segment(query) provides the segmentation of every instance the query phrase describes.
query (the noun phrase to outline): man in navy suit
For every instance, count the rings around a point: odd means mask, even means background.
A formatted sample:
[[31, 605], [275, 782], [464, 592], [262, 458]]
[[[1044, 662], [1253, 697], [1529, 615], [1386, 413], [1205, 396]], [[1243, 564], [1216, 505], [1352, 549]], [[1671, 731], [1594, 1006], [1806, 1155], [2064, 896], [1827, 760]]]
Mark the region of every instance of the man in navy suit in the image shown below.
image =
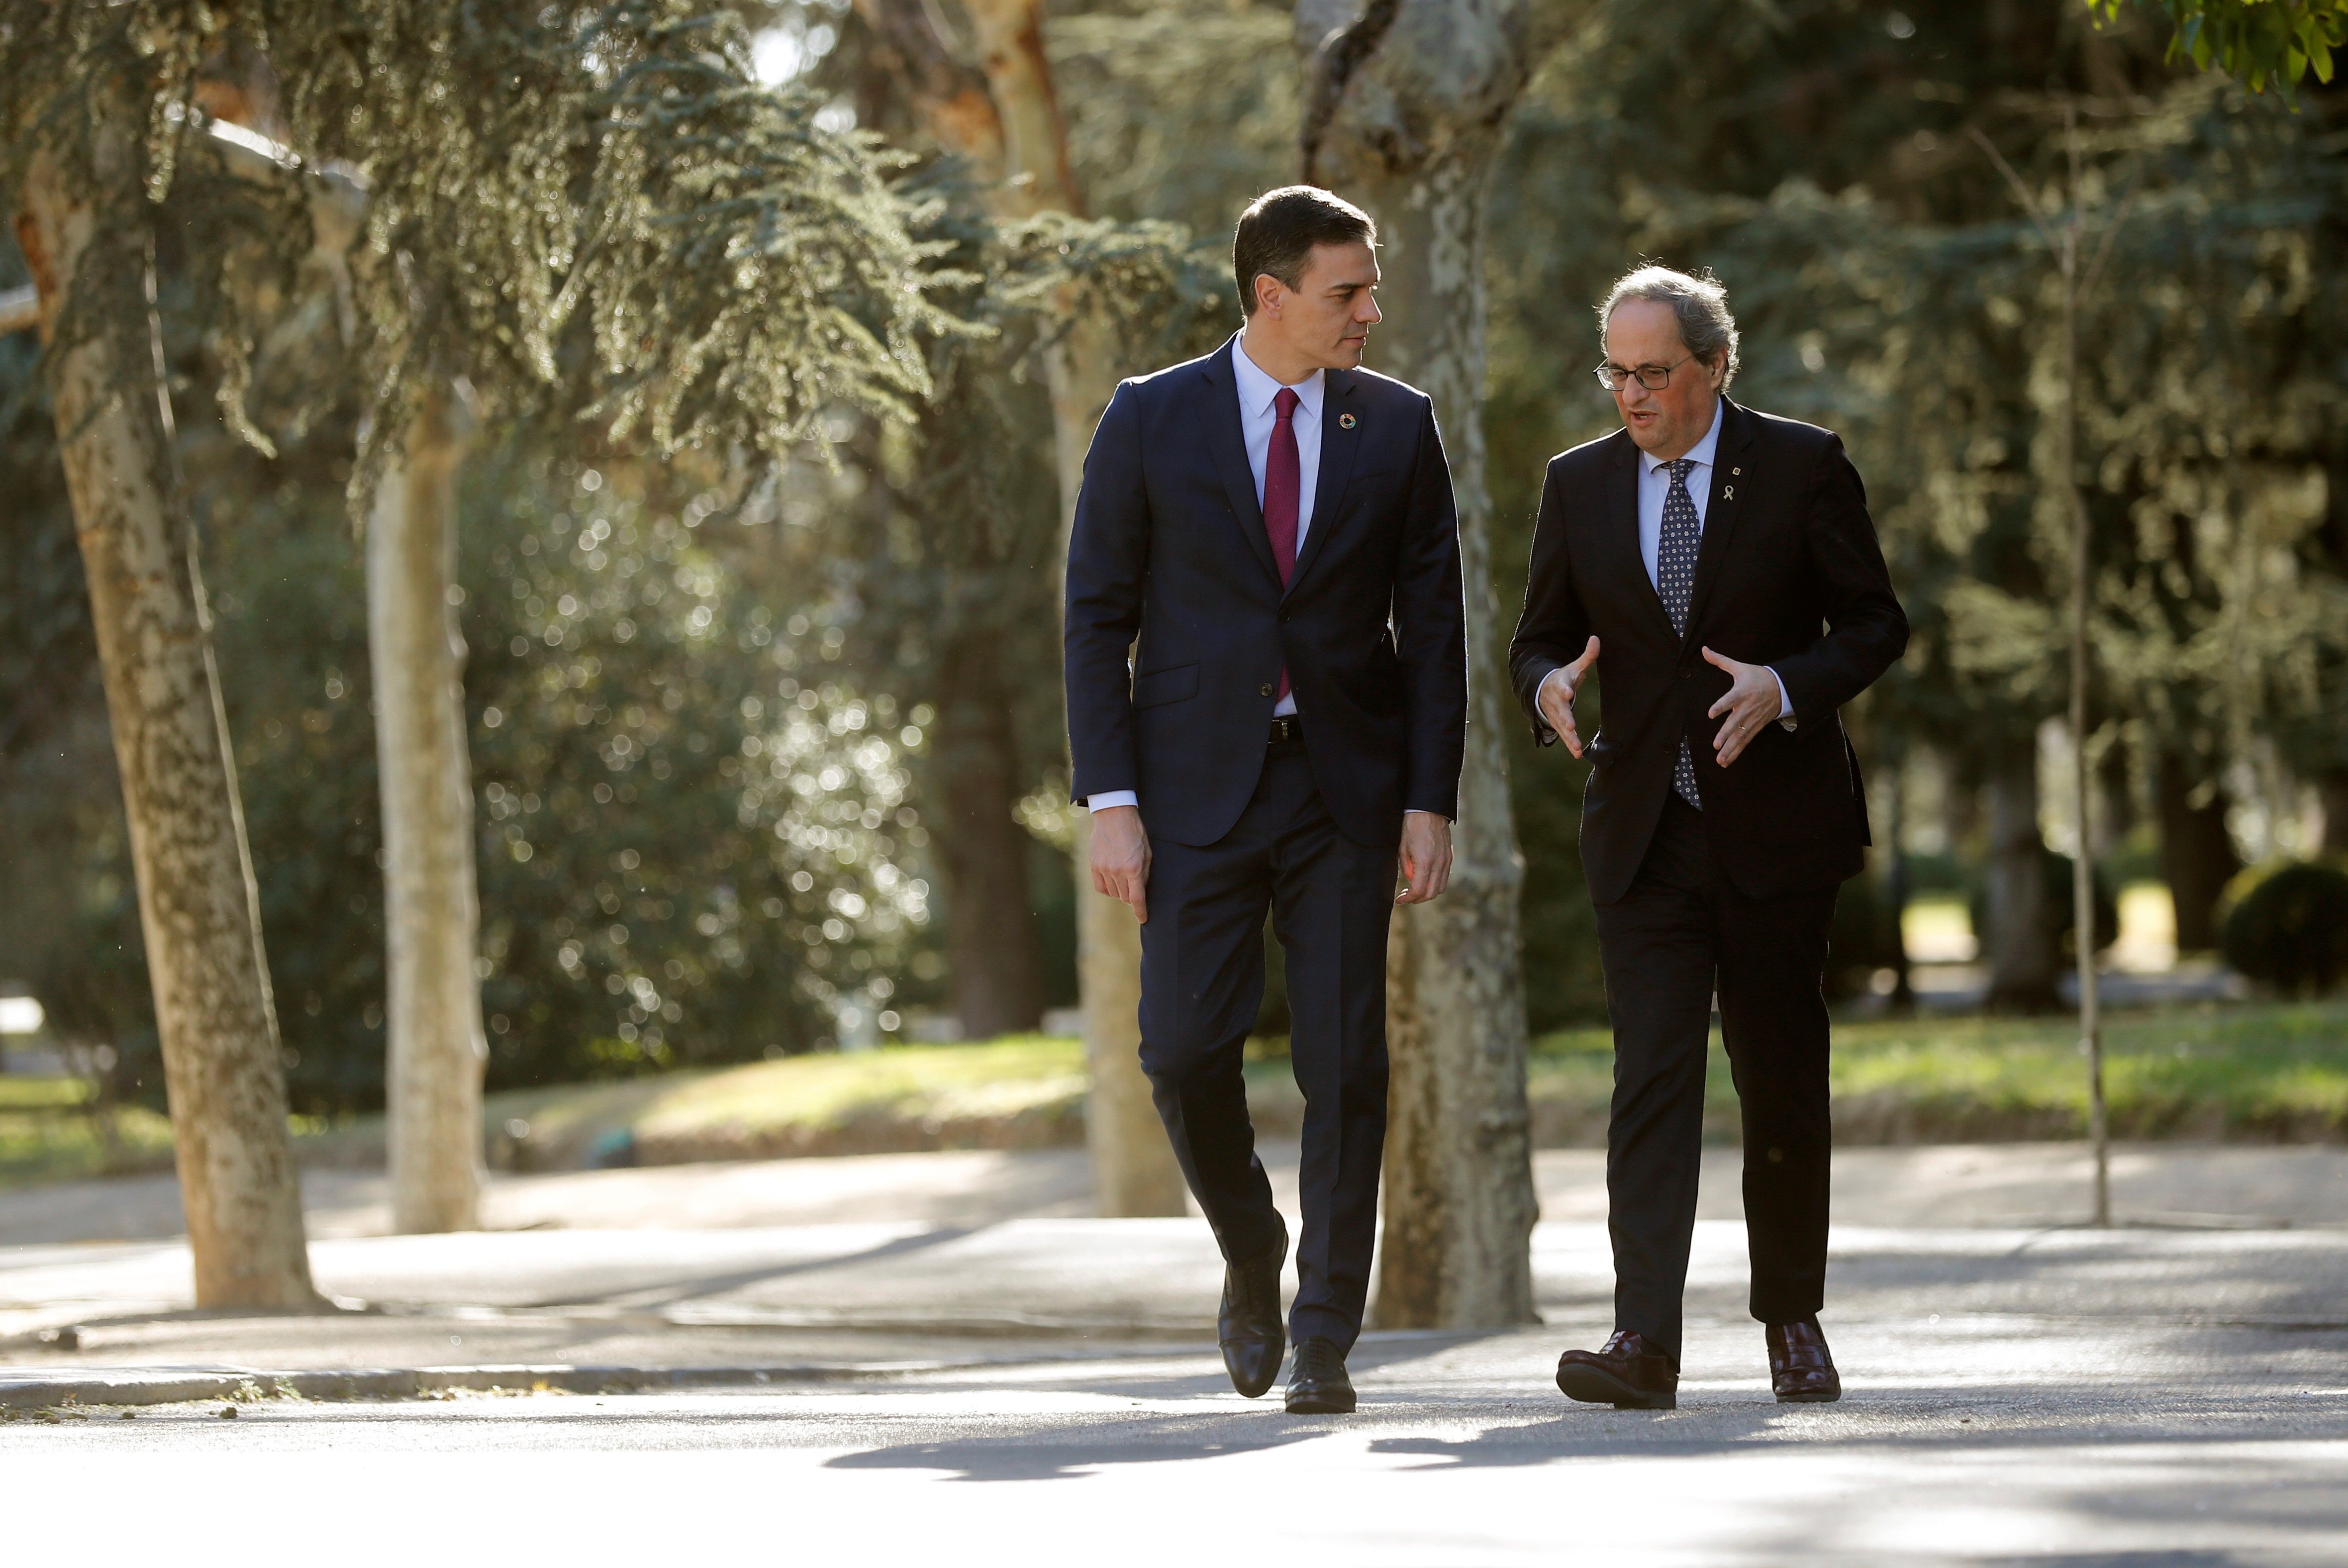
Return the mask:
[[1342, 1413], [1355, 1407], [1344, 1361], [1360, 1330], [1370, 1272], [1385, 1116], [1385, 968], [1391, 903], [1432, 900], [1447, 886], [1466, 717], [1464, 606], [1452, 490], [1428, 397], [1359, 366], [1377, 310], [1375, 226], [1364, 212], [1323, 190], [1300, 185], [1266, 193], [1238, 222], [1232, 257], [1245, 326], [1208, 356], [1119, 385], [1095, 432], [1074, 521], [1066, 573], [1066, 675], [1076, 799], [1089, 805], [1094, 886], [1128, 903], [1142, 924], [1141, 1059], [1176, 1154], [1228, 1263], [1219, 1329], [1227, 1367], [1242, 1395], [1261, 1396], [1279, 1374], [1284, 1346], [1279, 1294], [1289, 1235], [1253, 1146], [1241, 1055], [1262, 1001], [1266, 911], [1285, 953], [1294, 1074], [1304, 1095], [1297, 1294], [1286, 1326], [1297, 1347], [1285, 1394], [1292, 1413]]

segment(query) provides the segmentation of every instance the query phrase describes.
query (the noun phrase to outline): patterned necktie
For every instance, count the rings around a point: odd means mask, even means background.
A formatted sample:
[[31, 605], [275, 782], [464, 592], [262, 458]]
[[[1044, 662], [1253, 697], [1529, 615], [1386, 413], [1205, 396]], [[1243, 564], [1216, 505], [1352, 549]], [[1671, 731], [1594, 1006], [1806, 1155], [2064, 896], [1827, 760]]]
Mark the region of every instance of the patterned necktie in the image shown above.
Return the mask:
[[[1274, 398], [1276, 419], [1268, 448], [1262, 497], [1263, 519], [1282, 587], [1286, 588], [1293, 576], [1296, 557], [1301, 476], [1300, 458], [1292, 418], [1300, 400], [1296, 391], [1282, 387]], [[1286, 698], [1291, 689], [1285, 666], [1281, 671], [1275, 701]]]
[[[1670, 482], [1662, 514], [1656, 585], [1676, 634], [1685, 637], [1701, 529], [1699, 518], [1684, 480], [1696, 465], [1694, 459], [1684, 458], [1669, 462]], [[1702, 810], [1691, 754], [1683, 731], [1673, 776], [1674, 791], [1690, 806]]]

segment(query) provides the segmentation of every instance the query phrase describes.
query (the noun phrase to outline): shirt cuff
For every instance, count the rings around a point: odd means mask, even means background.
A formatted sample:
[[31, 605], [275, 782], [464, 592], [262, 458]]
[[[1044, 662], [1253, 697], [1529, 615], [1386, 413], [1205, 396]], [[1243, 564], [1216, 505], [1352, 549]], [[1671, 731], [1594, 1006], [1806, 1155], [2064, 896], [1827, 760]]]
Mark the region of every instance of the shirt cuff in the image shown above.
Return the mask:
[[1776, 684], [1780, 694], [1781, 705], [1781, 713], [1777, 721], [1786, 731], [1792, 732], [1797, 728], [1797, 719], [1787, 693], [1782, 678], [1772, 665], [1768, 669]]
[[1097, 793], [1088, 797], [1085, 803], [1088, 811], [1097, 812], [1101, 810], [1117, 807], [1138, 807], [1138, 792], [1133, 790], [1116, 790]]
[[1568, 665], [1558, 665], [1545, 675], [1536, 686], [1533, 704], [1535, 722], [1540, 743], [1545, 746], [1558, 743], [1560, 738], [1540, 710], [1540, 699], [1551, 682], [1567, 671]]

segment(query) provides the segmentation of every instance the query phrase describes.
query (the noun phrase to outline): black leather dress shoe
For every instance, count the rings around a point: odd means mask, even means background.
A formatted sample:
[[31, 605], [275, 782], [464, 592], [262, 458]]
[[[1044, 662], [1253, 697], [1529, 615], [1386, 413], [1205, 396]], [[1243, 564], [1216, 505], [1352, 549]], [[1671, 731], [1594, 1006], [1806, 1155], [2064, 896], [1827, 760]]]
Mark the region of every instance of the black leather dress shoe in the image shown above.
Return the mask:
[[1279, 1372], [1287, 1342], [1281, 1304], [1281, 1277], [1288, 1243], [1284, 1224], [1277, 1249], [1248, 1263], [1228, 1264], [1219, 1317], [1219, 1340], [1226, 1368], [1236, 1389], [1247, 1398], [1261, 1397], [1271, 1387]]
[[1333, 1340], [1320, 1336], [1307, 1336], [1299, 1340], [1286, 1388], [1285, 1406], [1289, 1414], [1339, 1414], [1355, 1411], [1356, 1397], [1344, 1365], [1344, 1354]]
[[1841, 1389], [1838, 1374], [1817, 1320], [1813, 1316], [1796, 1323], [1766, 1326], [1766, 1337], [1773, 1389], [1778, 1402], [1832, 1402], [1839, 1399]]
[[1617, 1409], [1675, 1409], [1678, 1370], [1672, 1357], [1654, 1348], [1637, 1332], [1617, 1330], [1600, 1351], [1568, 1350], [1560, 1357], [1556, 1379], [1560, 1391], [1577, 1401], [1613, 1405]]

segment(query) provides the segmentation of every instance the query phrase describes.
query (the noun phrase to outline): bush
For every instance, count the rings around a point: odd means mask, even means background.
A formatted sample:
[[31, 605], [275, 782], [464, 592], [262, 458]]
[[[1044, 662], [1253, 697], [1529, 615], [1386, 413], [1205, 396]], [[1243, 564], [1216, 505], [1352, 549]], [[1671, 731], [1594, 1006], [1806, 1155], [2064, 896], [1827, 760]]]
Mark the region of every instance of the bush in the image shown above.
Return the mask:
[[1897, 967], [1904, 956], [1900, 911], [1894, 908], [1884, 882], [1872, 873], [1853, 879], [1842, 885], [1833, 913], [1824, 986], [1828, 1000], [1840, 1001], [1862, 993], [1877, 970]]
[[2348, 872], [2327, 863], [2278, 861], [2240, 872], [2228, 887], [2220, 906], [2220, 941], [2226, 959], [2243, 975], [2289, 995], [2306, 995], [2330, 990], [2348, 970]]

